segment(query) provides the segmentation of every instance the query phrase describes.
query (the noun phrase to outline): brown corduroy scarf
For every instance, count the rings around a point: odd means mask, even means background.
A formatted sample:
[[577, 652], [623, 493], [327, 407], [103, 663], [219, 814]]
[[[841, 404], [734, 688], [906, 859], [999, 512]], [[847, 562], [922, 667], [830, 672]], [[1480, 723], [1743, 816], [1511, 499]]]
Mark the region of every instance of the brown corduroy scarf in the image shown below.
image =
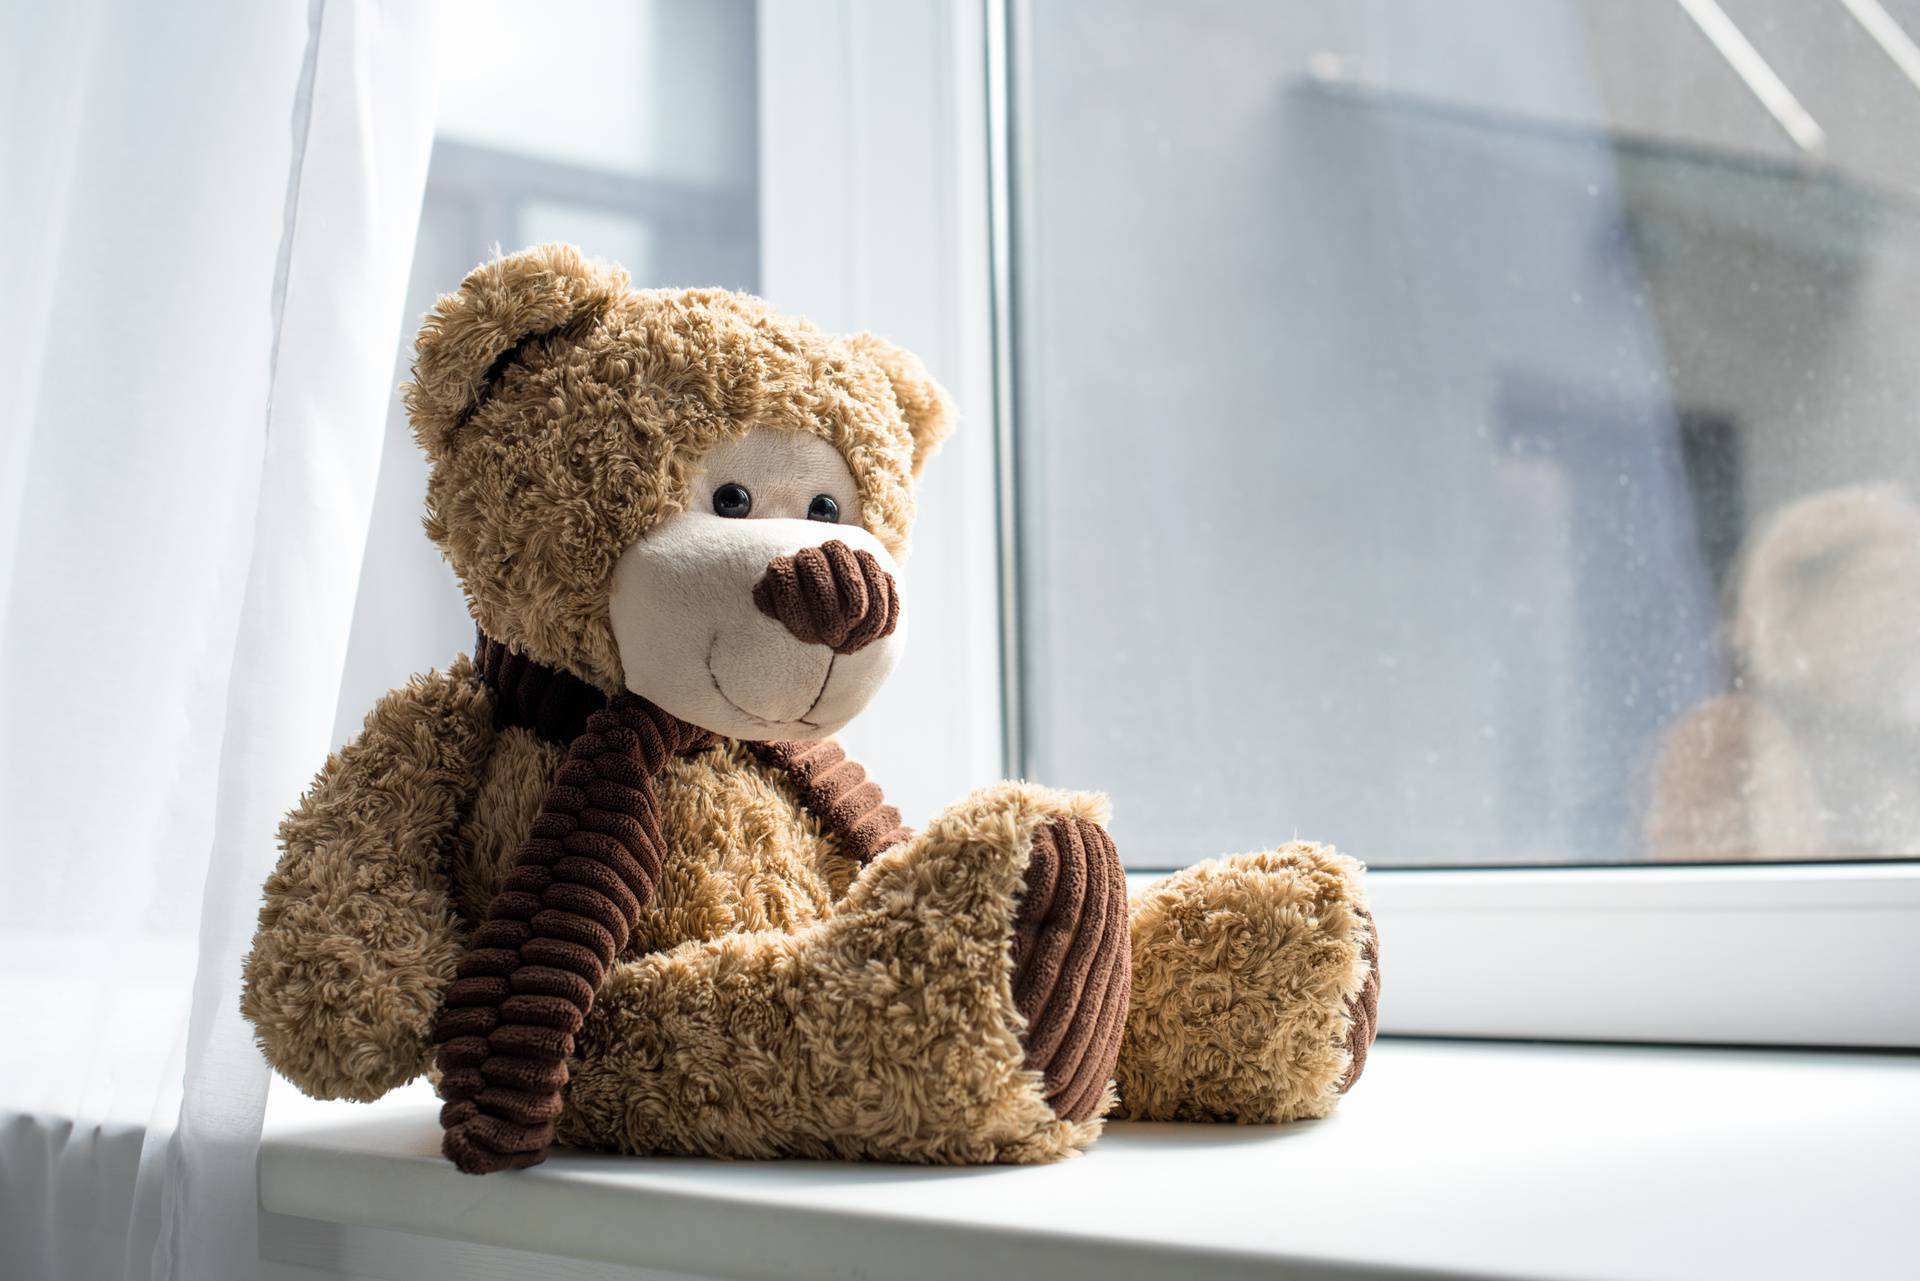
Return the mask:
[[[713, 747], [721, 740], [630, 693], [612, 697], [573, 675], [534, 662], [482, 633], [476, 639], [474, 662], [494, 695], [496, 725], [524, 727], [567, 749], [510, 874], [462, 957], [435, 1027], [444, 1154], [466, 1173], [483, 1173], [538, 1164], [553, 1140], [574, 1044], [600, 986], [655, 891], [665, 854], [654, 781], [672, 757]], [[859, 864], [909, 835], [873, 783], [832, 743], [751, 743], [758, 758], [789, 773], [802, 799]]]

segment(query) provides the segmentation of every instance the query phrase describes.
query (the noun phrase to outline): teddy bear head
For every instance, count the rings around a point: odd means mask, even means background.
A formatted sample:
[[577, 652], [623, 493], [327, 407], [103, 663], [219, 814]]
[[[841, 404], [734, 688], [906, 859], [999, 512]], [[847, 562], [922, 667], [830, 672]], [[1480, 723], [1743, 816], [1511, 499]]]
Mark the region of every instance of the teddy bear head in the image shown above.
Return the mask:
[[621, 269], [585, 260], [572, 246], [546, 245], [480, 265], [425, 318], [405, 399], [416, 438], [430, 460], [426, 528], [460, 577], [475, 621], [495, 640], [612, 693], [629, 690], [701, 728], [742, 739], [808, 739], [833, 733], [865, 705], [892, 668], [905, 634], [895, 576], [912, 528], [914, 479], [953, 423], [952, 403], [915, 357], [871, 335], [832, 336], [751, 296], [717, 290], [633, 290]]

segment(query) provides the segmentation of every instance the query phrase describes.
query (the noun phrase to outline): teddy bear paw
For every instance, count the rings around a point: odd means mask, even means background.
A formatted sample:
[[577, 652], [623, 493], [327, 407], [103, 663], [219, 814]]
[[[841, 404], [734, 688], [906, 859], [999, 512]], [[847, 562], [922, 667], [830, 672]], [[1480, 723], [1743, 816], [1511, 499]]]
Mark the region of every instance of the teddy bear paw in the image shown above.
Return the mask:
[[1275, 1122], [1327, 1115], [1358, 1077], [1376, 1030], [1380, 953], [1357, 862], [1318, 844], [1297, 842], [1276, 850], [1210, 861], [1178, 872], [1144, 891], [1132, 906], [1133, 994], [1117, 1075], [1121, 1103], [1116, 1116], [1152, 1120]]

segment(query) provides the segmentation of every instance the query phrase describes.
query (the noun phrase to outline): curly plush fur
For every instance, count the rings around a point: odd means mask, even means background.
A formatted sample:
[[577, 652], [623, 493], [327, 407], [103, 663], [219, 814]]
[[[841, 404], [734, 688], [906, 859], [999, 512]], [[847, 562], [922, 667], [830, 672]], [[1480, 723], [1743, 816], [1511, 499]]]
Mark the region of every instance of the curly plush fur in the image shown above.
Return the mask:
[[[560, 1137], [586, 1147], [747, 1157], [793, 1154], [930, 1162], [1049, 1161], [1086, 1147], [1115, 1101], [1111, 1084], [1087, 1120], [1056, 1116], [1044, 1074], [1025, 1060], [1017, 930], [1035, 834], [1050, 825], [1104, 822], [1104, 801], [1011, 782], [975, 793], [863, 866], [790, 775], [736, 741], [667, 762], [654, 784], [663, 855], [656, 883], [574, 1043]], [[686, 502], [686, 477], [714, 441], [769, 423], [832, 440], [860, 486], [861, 522], [893, 551], [903, 551], [912, 515], [911, 479], [952, 423], [951, 403], [914, 358], [869, 335], [834, 339], [738, 294], [630, 292], [622, 274], [552, 246], [483, 265], [426, 320], [407, 404], [432, 465], [427, 526], [462, 578], [475, 619], [502, 645], [613, 694], [625, 686], [607, 618], [611, 568], [623, 549]], [[311, 1095], [370, 1100], [429, 1068], [431, 1026], [467, 942], [511, 868], [552, 785], [562, 749], [515, 722], [465, 657], [381, 700], [358, 740], [331, 759], [287, 822], [245, 976], [243, 1008], [273, 1066]], [[1117, 1077], [1124, 1116], [1269, 1121], [1324, 1114], [1353, 1072], [1355, 1016], [1375, 956], [1356, 863], [1316, 846], [1298, 845], [1187, 869], [1131, 904], [1133, 987]], [[1124, 987], [1086, 988], [1118, 1018]]]
[[[821, 917], [850, 884], [857, 867], [822, 830], [818, 819], [799, 806], [792, 782], [757, 760], [742, 744], [729, 743], [716, 750], [669, 761], [659, 790], [664, 832], [670, 847], [660, 892], [643, 914], [625, 953], [632, 957], [665, 950], [684, 940], [708, 940], [733, 932], [800, 928]], [[455, 876], [462, 919], [479, 921], [504, 881], [560, 762], [561, 749], [522, 728], [502, 730], [484, 781], [461, 835], [472, 855], [458, 865]]]
[[868, 334], [842, 340], [745, 295], [716, 290], [631, 291], [623, 271], [586, 261], [571, 246], [547, 246], [485, 264], [429, 314], [407, 399], [417, 439], [432, 461], [426, 529], [458, 572], [480, 627], [542, 663], [569, 670], [612, 692], [627, 684], [607, 617], [608, 581], [619, 553], [685, 504], [691, 466], [710, 446], [759, 424], [815, 434], [837, 445], [859, 485], [862, 522], [898, 559], [904, 557], [914, 511], [912, 479], [953, 425], [952, 403], [913, 357]]
[[1274, 1122], [1326, 1116], [1350, 1081], [1353, 1056], [1348, 1037], [1356, 1001], [1371, 971], [1373, 927], [1364, 907], [1358, 863], [1326, 847], [1298, 841], [1281, 849], [1200, 863], [1158, 882], [1136, 897], [1132, 906], [1133, 990], [1126, 1036], [1117, 1073], [1123, 1117], [1156, 1120]]
[[607, 983], [580, 1042], [581, 1067], [572, 1081], [562, 1139], [599, 1146], [610, 1137], [625, 1151], [758, 1157], [786, 1154], [931, 1162], [1029, 1162], [1056, 1159], [1091, 1142], [1099, 1123], [1061, 1121], [1043, 1098], [1041, 1075], [1022, 1067], [1022, 1021], [1014, 1002], [1008, 944], [1034, 831], [1060, 816], [1106, 817], [1100, 799], [1009, 782], [977, 792], [938, 817], [925, 832], [870, 863], [829, 917], [805, 930], [730, 935], [624, 965]]
[[330, 759], [306, 796], [280, 827], [284, 854], [267, 882], [254, 948], [245, 962], [242, 1008], [268, 1057], [283, 1074], [317, 1097], [371, 1100], [423, 1073], [431, 1062], [428, 1033], [463, 946], [448, 874], [465, 861], [454, 831], [486, 774], [494, 743], [490, 697], [463, 657], [446, 672], [416, 679], [378, 702], [356, 742]]

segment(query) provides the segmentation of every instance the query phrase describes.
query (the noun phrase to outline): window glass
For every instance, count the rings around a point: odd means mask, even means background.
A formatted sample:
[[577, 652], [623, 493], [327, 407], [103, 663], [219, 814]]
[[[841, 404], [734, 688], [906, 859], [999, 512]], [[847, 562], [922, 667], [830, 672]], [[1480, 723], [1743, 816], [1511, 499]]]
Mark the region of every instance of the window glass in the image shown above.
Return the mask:
[[1032, 776], [1114, 793], [1118, 843], [1137, 865], [1169, 865], [1300, 835], [1333, 841], [1377, 866], [1888, 857], [1920, 854], [1920, 198], [1920, 6], [1910, 1], [1389, 2], [1017, 3], [1011, 29], [1022, 740]]
[[[439, 112], [394, 382], [406, 379], [420, 316], [491, 253], [548, 241], [572, 241], [591, 256], [621, 263], [639, 287], [708, 285], [755, 290], [759, 275], [756, 11], [752, 0], [578, 0], [534, 6], [498, 0], [466, 0], [445, 10], [440, 25]], [[389, 422], [335, 733], [342, 742], [356, 733], [366, 709], [389, 688], [471, 646], [472, 631], [457, 582], [420, 528], [427, 472], [396, 397]]]

